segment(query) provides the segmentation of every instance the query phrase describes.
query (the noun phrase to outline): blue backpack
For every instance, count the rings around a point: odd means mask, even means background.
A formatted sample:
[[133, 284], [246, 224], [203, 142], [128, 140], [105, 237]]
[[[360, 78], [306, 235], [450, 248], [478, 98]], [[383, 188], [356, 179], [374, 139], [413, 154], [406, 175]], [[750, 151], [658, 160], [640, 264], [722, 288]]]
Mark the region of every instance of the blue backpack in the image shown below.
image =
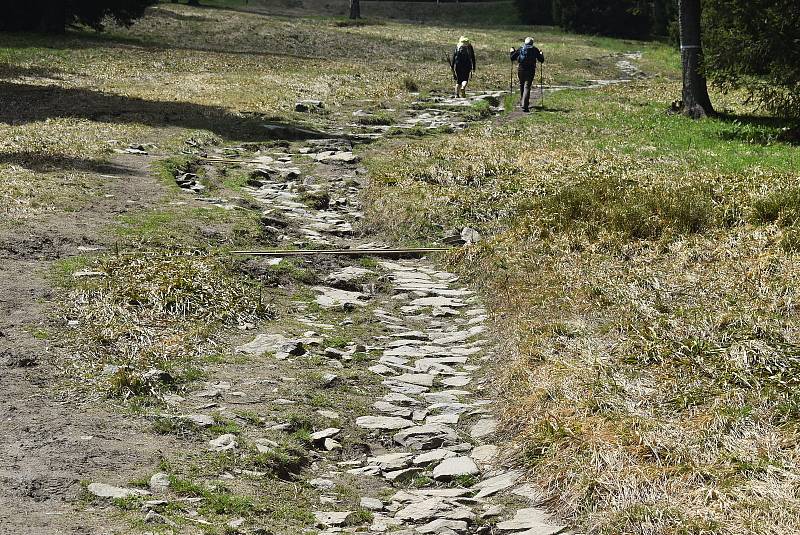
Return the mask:
[[521, 49], [518, 57], [518, 61], [520, 65], [528, 67], [535, 67], [536, 63], [537, 57], [534, 46], [532, 45], [524, 45]]

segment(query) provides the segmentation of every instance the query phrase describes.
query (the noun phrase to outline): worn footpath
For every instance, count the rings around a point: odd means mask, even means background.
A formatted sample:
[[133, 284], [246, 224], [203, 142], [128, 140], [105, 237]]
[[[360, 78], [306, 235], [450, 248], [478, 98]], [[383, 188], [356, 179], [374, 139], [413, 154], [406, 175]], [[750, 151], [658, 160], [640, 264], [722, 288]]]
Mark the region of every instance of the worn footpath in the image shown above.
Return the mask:
[[[184, 396], [165, 394], [166, 409], [150, 414], [163, 428], [193, 430], [180, 450], [169, 453], [146, 489], [130, 487], [119, 481], [92, 481], [87, 490], [94, 496], [133, 501], [144, 524], [185, 532], [213, 527], [223, 521], [227, 530], [246, 532], [259, 528], [260, 521], [242, 509], [208, 509], [209, 493], [185, 491], [189, 465], [209, 489], [224, 487], [239, 496], [265, 495], [264, 483], [278, 478], [271, 500], [291, 500], [279, 486], [291, 480], [301, 521], [291, 522], [285, 504], [274, 509], [270, 526], [278, 533], [281, 519], [287, 533], [297, 528], [328, 533], [519, 533], [543, 535], [565, 531], [539, 507], [540, 495], [523, 481], [512, 454], [499, 438], [485, 371], [496, 356], [486, 333], [487, 314], [478, 297], [461, 283], [455, 274], [439, 270], [429, 259], [353, 255], [296, 260], [279, 257], [254, 258], [245, 264], [250, 273], [263, 278], [280, 271], [314, 271], [307, 284], [293, 286], [287, 294], [289, 305], [267, 326], [241, 325], [245, 333], [231, 351], [242, 360], [217, 366], [206, 382]], [[202, 152], [206, 174], [225, 173], [233, 167], [250, 170], [245, 192], [260, 206], [262, 221], [280, 248], [311, 244], [323, 248], [385, 248], [388, 244], [372, 241], [360, 231], [361, 210], [359, 197], [365, 174], [352, 143], [381, 135], [386, 129], [351, 126], [350, 135], [280, 144], [254, 152], [235, 147], [215, 148]], [[408, 112], [403, 124], [423, 128], [464, 127], [455, 114], [430, 106]], [[199, 176], [180, 172], [175, 179], [192, 201], [232, 209], [228, 199], [206, 197]], [[469, 228], [449, 235], [449, 241], [468, 244], [480, 237]], [[306, 451], [296, 452], [298, 439]]]

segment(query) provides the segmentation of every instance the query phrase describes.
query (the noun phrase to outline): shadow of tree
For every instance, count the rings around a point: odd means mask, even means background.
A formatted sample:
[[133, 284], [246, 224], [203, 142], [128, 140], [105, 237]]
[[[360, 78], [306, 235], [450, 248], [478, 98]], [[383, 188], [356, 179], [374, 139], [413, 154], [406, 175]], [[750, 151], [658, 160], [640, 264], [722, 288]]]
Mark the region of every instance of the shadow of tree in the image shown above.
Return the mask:
[[716, 118], [727, 125], [720, 133], [720, 138], [728, 140], [735, 140], [758, 145], [767, 145], [777, 143], [783, 143], [791, 145], [800, 145], [800, 125], [799, 121], [778, 117], [735, 114], [721, 112], [716, 114]]
[[51, 154], [38, 152], [20, 151], [0, 152], [0, 165], [8, 164], [23, 167], [29, 170], [41, 173], [62, 170], [71, 170], [86, 171], [117, 176], [128, 174], [132, 170], [126, 166], [95, 159], [90, 159], [60, 154]]
[[53, 118], [80, 118], [109, 123], [134, 123], [157, 127], [177, 126], [192, 129], [208, 130], [227, 139], [246, 141], [265, 141], [273, 139], [308, 139], [331, 137], [324, 132], [287, 123], [271, 121], [259, 114], [236, 114], [225, 108], [184, 102], [155, 101], [100, 92], [82, 88], [67, 88], [0, 81], [0, 122], [11, 124], [25, 124]]

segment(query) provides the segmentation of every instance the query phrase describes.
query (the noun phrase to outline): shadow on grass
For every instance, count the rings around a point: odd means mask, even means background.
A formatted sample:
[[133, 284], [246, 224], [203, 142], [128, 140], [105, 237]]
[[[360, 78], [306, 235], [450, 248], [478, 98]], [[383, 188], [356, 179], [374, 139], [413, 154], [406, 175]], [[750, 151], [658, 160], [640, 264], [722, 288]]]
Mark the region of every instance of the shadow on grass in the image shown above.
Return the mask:
[[88, 171], [103, 174], [119, 176], [131, 173], [131, 169], [122, 165], [114, 164], [100, 160], [88, 159], [60, 154], [50, 154], [38, 152], [18, 151], [14, 152], [0, 152], [0, 165], [8, 164], [23, 167], [32, 171], [41, 173], [64, 170]]
[[76, 118], [111, 123], [134, 123], [157, 127], [167, 127], [171, 126], [210, 131], [227, 139], [245, 141], [265, 141], [273, 139], [307, 139], [331, 137], [323, 132], [286, 123], [269, 121], [266, 117], [254, 114], [235, 114], [225, 108], [184, 102], [154, 101], [100, 92], [82, 88], [65, 88], [57, 86], [42, 86], [4, 81], [0, 81], [0, 94], [2, 98], [0, 109], [0, 122], [16, 125], [41, 121], [51, 118]]
[[720, 132], [720, 138], [727, 140], [731, 140], [760, 145], [768, 145], [778, 143], [793, 145], [800, 145], [800, 121], [777, 117], [723, 113], [716, 113], [714, 117], [726, 125]]

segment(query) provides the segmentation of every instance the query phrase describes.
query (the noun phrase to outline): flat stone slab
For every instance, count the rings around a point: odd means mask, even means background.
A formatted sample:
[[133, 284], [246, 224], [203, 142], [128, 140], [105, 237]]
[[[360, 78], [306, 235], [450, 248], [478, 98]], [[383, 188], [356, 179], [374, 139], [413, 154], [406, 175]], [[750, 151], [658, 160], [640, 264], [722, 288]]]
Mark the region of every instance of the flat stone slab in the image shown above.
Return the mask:
[[555, 535], [564, 529], [564, 526], [551, 524], [548, 514], [541, 509], [535, 508], [518, 509], [511, 520], [504, 521], [497, 524], [496, 528], [502, 531], [513, 531], [528, 530], [524, 532], [531, 535]]
[[466, 303], [456, 299], [439, 296], [434, 296], [432, 297], [425, 297], [416, 299], [411, 302], [412, 306], [443, 307], [458, 308], [467, 306]]
[[471, 383], [472, 378], [468, 376], [454, 376], [445, 378], [441, 381], [443, 385], [453, 387], [463, 387]]
[[450, 457], [445, 459], [434, 468], [433, 473], [433, 478], [438, 481], [447, 481], [462, 476], [479, 474], [479, 470], [472, 458], [465, 456], [459, 456], [457, 457]]
[[360, 292], [356, 292], [326, 287], [317, 286], [312, 289], [321, 294], [316, 297], [315, 302], [323, 308], [339, 308], [351, 306], [364, 306], [368, 296]]
[[352, 511], [345, 511], [341, 512], [313, 512], [318, 526], [323, 527], [338, 527], [348, 522], [354, 514]]
[[445, 449], [435, 449], [415, 456], [412, 461], [414, 465], [425, 465], [440, 462], [445, 459], [456, 456], [456, 453]]
[[434, 376], [429, 374], [417, 374], [405, 373], [392, 378], [393, 380], [425, 387], [429, 387], [433, 386]]
[[466, 521], [443, 519], [436, 519], [424, 525], [415, 528], [415, 532], [422, 534], [447, 535], [454, 533], [462, 533], [466, 532], [468, 525]]
[[479, 491], [474, 497], [480, 499], [490, 496], [507, 489], [514, 485], [522, 476], [522, 472], [518, 470], [512, 470], [479, 482], [471, 488]]
[[382, 470], [397, 470], [405, 468], [411, 465], [413, 454], [404, 452], [400, 452], [396, 453], [391, 453], [369, 458], [366, 460], [370, 464], [377, 465]]
[[362, 428], [368, 429], [393, 430], [404, 429], [415, 425], [413, 422], [404, 418], [385, 416], [364, 416], [356, 418], [356, 425]]
[[88, 485], [87, 489], [92, 495], [103, 498], [122, 499], [134, 496], [142, 496], [149, 495], [150, 492], [143, 490], [112, 486], [108, 484], [95, 482]]
[[236, 352], [259, 356], [265, 353], [278, 351], [284, 345], [288, 342], [287, 338], [279, 334], [257, 334], [252, 341], [234, 348]]
[[388, 402], [384, 401], [378, 401], [373, 404], [374, 408], [379, 411], [388, 414], [388, 415], [403, 418], [410, 418], [412, 414], [412, 410], [408, 408], [398, 406]]
[[498, 423], [495, 419], [486, 418], [480, 420], [475, 424], [474, 424], [470, 430], [470, 435], [472, 438], [479, 439], [495, 433]]
[[425, 424], [425, 425], [409, 427], [395, 434], [393, 438], [399, 444], [414, 450], [425, 450], [438, 448], [442, 446], [454, 444], [458, 441], [458, 434], [449, 426], [442, 424]]
[[471, 457], [479, 464], [491, 464], [497, 455], [499, 448], [495, 445], [488, 444], [490, 445], [482, 445], [474, 448], [470, 454]]
[[432, 497], [418, 502], [413, 502], [398, 511], [395, 515], [395, 519], [405, 521], [412, 521], [420, 522], [436, 518], [442, 512], [452, 508], [442, 497]]

